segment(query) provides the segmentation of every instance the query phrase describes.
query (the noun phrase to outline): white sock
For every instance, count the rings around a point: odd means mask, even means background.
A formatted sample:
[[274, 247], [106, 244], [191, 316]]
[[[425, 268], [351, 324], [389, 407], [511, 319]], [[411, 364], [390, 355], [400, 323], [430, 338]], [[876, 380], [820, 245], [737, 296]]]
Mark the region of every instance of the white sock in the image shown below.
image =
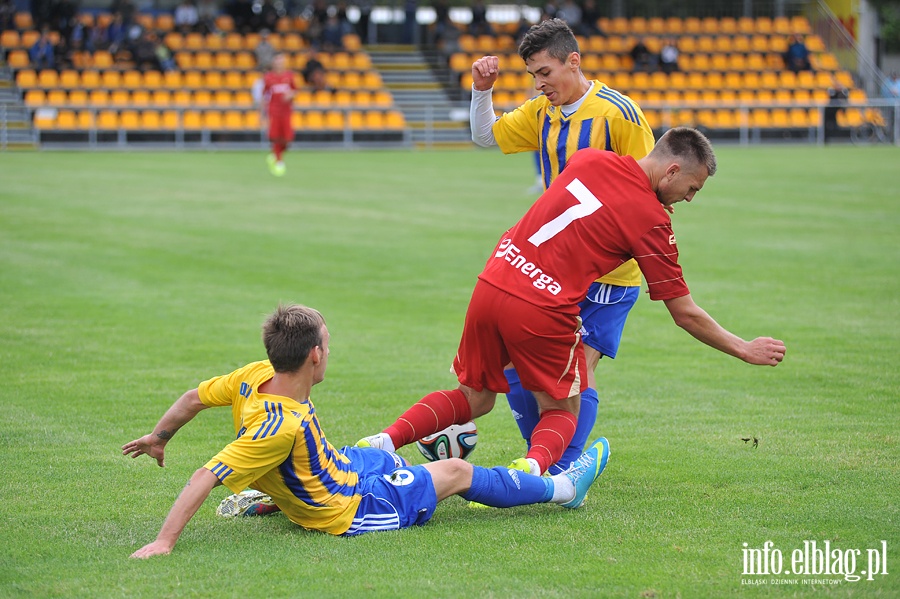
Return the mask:
[[559, 474], [550, 477], [554, 484], [554, 491], [550, 502], [559, 504], [566, 503], [573, 500], [575, 497], [576, 490], [574, 485], [570, 479], [563, 474]]
[[386, 451], [394, 452], [395, 448], [392, 440], [390, 436], [386, 432], [382, 432], [377, 435], [382, 439], [382, 444], [381, 448]]
[[530, 467], [530, 474], [537, 476], [541, 476], [542, 474], [540, 467], [537, 461], [533, 458], [525, 458]]

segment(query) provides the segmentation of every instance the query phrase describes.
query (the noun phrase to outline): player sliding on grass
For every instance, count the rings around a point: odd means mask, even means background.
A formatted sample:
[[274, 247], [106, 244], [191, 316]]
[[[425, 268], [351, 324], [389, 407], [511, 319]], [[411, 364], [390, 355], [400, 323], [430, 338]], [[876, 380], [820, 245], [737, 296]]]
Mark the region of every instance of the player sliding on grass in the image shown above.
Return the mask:
[[163, 466], [165, 446], [174, 434], [198, 413], [207, 407], [231, 406], [236, 439], [195, 472], [172, 507], [155, 541], [134, 552], [131, 557], [141, 558], [170, 553], [182, 531], [214, 487], [224, 484], [237, 494], [248, 486], [268, 495], [290, 520], [305, 528], [340, 535], [355, 535], [370, 531], [391, 530], [423, 524], [430, 519], [438, 502], [454, 494], [498, 508], [552, 501], [570, 509], [580, 507], [589, 488], [606, 466], [610, 449], [602, 437], [566, 472], [547, 479], [497, 467], [492, 469], [476, 467], [458, 458], [412, 467], [394, 453], [370, 448], [346, 447], [338, 451], [327, 440], [319, 424], [310, 396], [312, 386], [324, 380], [329, 352], [329, 334], [320, 312], [303, 306], [281, 306], [264, 322], [263, 338], [269, 360], [249, 364], [229, 374], [205, 381], [178, 399], [149, 434], [123, 445], [122, 452], [134, 458], [146, 454]]
[[516, 366], [523, 386], [534, 393], [542, 413], [525, 459], [516, 460], [513, 465], [538, 475], [558, 461], [575, 433], [581, 394], [586, 387], [587, 376], [578, 305], [593, 280], [635, 257], [647, 281], [651, 299], [664, 301], [675, 323], [707, 345], [752, 364], [776, 366], [785, 356], [785, 343], [765, 336], [748, 342], [722, 328], [692, 300], [681, 272], [669, 212], [677, 201], [691, 201], [717, 167], [710, 141], [693, 128], [677, 128], [669, 130], [645, 158], [639, 159], [590, 148], [575, 153], [564, 170], [518, 223], [503, 235], [479, 277], [470, 302], [454, 367], [460, 384], [456, 390], [436, 391], [424, 397], [381, 433], [362, 439], [358, 444], [393, 450], [452, 425], [465, 423], [492, 410], [497, 394], [509, 389], [503, 370], [510, 361]]

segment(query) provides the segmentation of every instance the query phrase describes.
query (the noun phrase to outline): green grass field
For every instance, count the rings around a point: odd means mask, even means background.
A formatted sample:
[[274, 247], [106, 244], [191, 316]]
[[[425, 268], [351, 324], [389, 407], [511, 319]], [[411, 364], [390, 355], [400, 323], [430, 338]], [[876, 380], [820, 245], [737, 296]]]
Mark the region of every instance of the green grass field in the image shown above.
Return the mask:
[[[753, 367], [704, 347], [672, 324], [665, 307], [642, 296], [629, 320], [619, 357], [599, 367], [601, 407], [594, 433], [611, 439], [611, 464], [580, 511], [543, 505], [504, 510], [470, 510], [459, 497], [444, 502], [426, 527], [347, 539], [306, 532], [279, 515], [231, 522], [215, 517], [214, 507], [229, 491], [219, 487], [188, 526], [171, 556], [129, 561], [128, 554], [154, 538], [172, 502], [190, 475], [233, 437], [229, 411], [207, 410], [180, 432], [167, 449], [167, 467], [121, 457], [120, 445], [149, 431], [176, 397], [202, 380], [264, 357], [258, 326], [278, 302], [301, 302], [322, 310], [332, 335], [328, 377], [312, 394], [324, 429], [338, 447], [381, 429], [426, 391], [456, 386], [449, 369], [474, 280], [498, 236], [527, 209], [531, 158], [488, 152], [292, 152], [284, 179], [270, 178], [261, 153], [41, 153], [0, 155], [0, 448], [0, 597], [678, 597], [773, 596], [900, 597], [900, 440], [898, 434], [900, 331], [898, 148], [721, 147], [718, 173], [690, 205], [680, 204], [673, 221], [693, 298], [725, 326], [745, 338], [768, 335], [786, 340], [789, 354], [777, 369]], [[888, 574], [849, 583], [841, 576], [744, 576], [742, 551], [771, 541], [790, 569], [792, 552], [808, 540], [862, 553], [855, 572], [866, 569], [866, 550], [887, 544]], [[506, 464], [524, 449], [504, 400], [479, 422], [478, 465]], [[419, 463], [414, 446], [400, 452]]]

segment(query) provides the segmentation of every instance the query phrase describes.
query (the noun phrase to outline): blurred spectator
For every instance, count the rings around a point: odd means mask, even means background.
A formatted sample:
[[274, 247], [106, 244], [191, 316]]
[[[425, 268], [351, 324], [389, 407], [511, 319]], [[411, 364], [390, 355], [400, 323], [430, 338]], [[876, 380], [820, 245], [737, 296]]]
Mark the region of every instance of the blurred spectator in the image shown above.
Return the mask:
[[122, 12], [114, 13], [113, 19], [107, 27], [105, 38], [105, 47], [110, 53], [115, 54], [122, 47], [126, 40], [127, 36], [127, 29]]
[[72, 58], [72, 50], [71, 46], [64, 35], [60, 35], [58, 42], [54, 47], [54, 54], [55, 68], [58, 70], [70, 69], [73, 67]]
[[402, 39], [402, 44], [411, 44], [418, 43], [417, 28], [418, 28], [417, 15], [417, 0], [405, 0], [404, 5], [404, 21]]
[[313, 75], [315, 71], [319, 71], [326, 72], [323, 64], [319, 59], [317, 50], [314, 46], [309, 48], [306, 57], [306, 63], [301, 73], [307, 86], [312, 84]]
[[435, 12], [435, 20], [432, 32], [432, 40], [434, 45], [441, 46], [443, 40], [449, 27], [454, 27], [449, 15], [449, 6], [447, 0], [436, 0], [433, 3], [433, 8]]
[[72, 34], [72, 30], [77, 21], [78, 7], [70, 0], [58, 0], [52, 5], [51, 12], [51, 27], [60, 33], [61, 37], [65, 39], [68, 43]]
[[255, 28], [258, 31], [265, 29], [272, 31], [276, 30], [280, 16], [277, 8], [271, 0], [264, 0], [259, 8], [259, 13], [256, 19]]
[[323, 50], [330, 52], [341, 50], [343, 49], [343, 35], [350, 32], [342, 24], [336, 14], [328, 17], [321, 34], [321, 42]]
[[369, 26], [373, 4], [372, 0], [362, 0], [356, 3], [360, 12], [358, 20], [356, 24], [356, 32], [364, 45], [370, 43], [369, 36]]
[[328, 19], [328, 7], [325, 0], [314, 0], [309, 11], [309, 16], [307, 28], [305, 35], [311, 44], [320, 44], [322, 32]]
[[896, 72], [892, 72], [889, 78], [886, 79], [882, 90], [882, 94], [885, 98], [896, 99], [900, 98], [900, 75]]
[[30, 49], [29, 54], [32, 66], [37, 70], [45, 68], [51, 69], [55, 69], [55, 49], [50, 37], [49, 27], [45, 26], [42, 30], [39, 38]]
[[0, 31], [2, 31], [15, 28], [14, 19], [16, 8], [13, 0], [0, 0]]
[[172, 51], [157, 34], [151, 32], [148, 37], [153, 44], [160, 71], [164, 72], [167, 71], [175, 70], [176, 65]]
[[151, 70], [162, 71], [162, 70], [156, 50], [156, 45], [153, 34], [142, 31], [134, 42], [131, 49], [132, 53], [132, 58], [137, 69], [141, 71]]
[[674, 40], [669, 39], [665, 42], [660, 52], [659, 62], [660, 66], [660, 70], [667, 74], [671, 73], [678, 70], [678, 60], [679, 52]]
[[787, 50], [784, 54], [784, 60], [786, 68], [796, 73], [802, 71], [811, 70], [810, 53], [807, 47], [799, 36], [793, 35], [789, 37]]
[[215, 0], [199, 0], [197, 7], [198, 17], [199, 17], [198, 30], [202, 33], [208, 34], [217, 32], [216, 22], [219, 12]]
[[522, 39], [525, 34], [526, 34], [533, 24], [524, 16], [524, 15], [520, 17], [518, 22], [515, 34], [516, 44], [518, 46]]
[[582, 7], [582, 26], [583, 30], [582, 34], [587, 36], [594, 35], [602, 35], [603, 33], [598, 24], [600, 18], [603, 16], [595, 0], [584, 0]]
[[832, 86], [828, 89], [829, 101], [828, 105], [824, 109], [824, 141], [826, 142], [837, 135], [839, 131], [837, 120], [837, 115], [840, 109], [847, 104], [849, 93], [847, 89], [834, 75], [832, 78]]
[[550, 19], [555, 18], [557, 14], [557, 6], [552, 2], [546, 2], [542, 10], [542, 21]]
[[49, 23], [52, 4], [52, 0], [31, 0], [30, 4], [33, 23], [35, 29], [42, 30], [45, 25]]
[[633, 60], [633, 70], [636, 72], [652, 72], [655, 68], [655, 64], [654, 56], [646, 45], [643, 39], [639, 39], [631, 50], [630, 54]]
[[135, 8], [132, 0], [113, 0], [110, 11], [114, 14], [120, 14], [122, 17], [122, 22], [127, 29], [134, 21]]
[[469, 28], [469, 33], [473, 35], [493, 35], [494, 31], [487, 19], [486, 12], [487, 11], [483, 0], [474, 0], [471, 10], [472, 14], [472, 19]]
[[581, 34], [582, 30], [582, 9], [572, 0], [564, 0], [556, 11], [556, 17], [561, 19], [566, 22], [573, 31], [577, 34]]
[[273, 59], [276, 53], [276, 50], [269, 40], [270, 31], [264, 28], [260, 33], [260, 40], [255, 49], [255, 53], [257, 65], [261, 70], [269, 70]]
[[184, 34], [197, 30], [199, 19], [199, 13], [193, 1], [194, 0], [183, 0], [176, 7], [174, 11], [174, 25], [177, 30]]
[[243, 34], [249, 33], [251, 29], [251, 23], [254, 17], [253, 8], [251, 0], [230, 0], [226, 9], [227, 14], [231, 16], [235, 26], [236, 31]]

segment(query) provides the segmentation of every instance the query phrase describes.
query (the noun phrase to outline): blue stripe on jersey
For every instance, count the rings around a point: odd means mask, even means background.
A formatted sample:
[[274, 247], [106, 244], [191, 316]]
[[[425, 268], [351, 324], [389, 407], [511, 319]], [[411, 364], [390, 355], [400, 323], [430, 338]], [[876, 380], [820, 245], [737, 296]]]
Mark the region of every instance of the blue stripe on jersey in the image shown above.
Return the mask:
[[543, 167], [544, 187], [549, 188], [551, 180], [551, 168], [549, 155], [547, 145], [550, 129], [551, 120], [549, 114], [546, 114], [541, 134], [541, 158]]
[[561, 173], [565, 167], [567, 154], [566, 149], [568, 136], [570, 128], [570, 121], [560, 119], [560, 126], [557, 141], [557, 156], [559, 173]]
[[593, 122], [593, 118], [589, 118], [582, 121], [579, 133], [578, 145], [577, 149], [583, 149], [591, 146], [591, 137]]
[[323, 505], [313, 500], [311, 496], [297, 476], [293, 466], [294, 461], [293, 448], [286, 460], [279, 465], [279, 470], [285, 485], [297, 499], [307, 505], [318, 507]]
[[325, 488], [329, 493], [347, 495], [344, 492], [345, 485], [338, 483], [329, 473], [320, 460], [320, 455], [323, 453], [327, 464], [329, 461], [337, 464], [331, 451], [321, 440], [317, 440], [316, 437], [309, 428], [305, 428], [304, 433], [305, 441], [308, 447], [319, 447], [321, 452], [310, 452], [309, 459], [310, 472]]
[[218, 462], [216, 466], [211, 469], [211, 471], [222, 483], [233, 471], [233, 470], [221, 462]]
[[266, 419], [251, 439], [255, 440], [261, 439], [274, 434], [279, 428], [284, 419], [282, 404], [273, 402], [265, 401], [264, 408], [267, 413]]
[[603, 88], [596, 95], [601, 98], [605, 99], [620, 109], [625, 119], [640, 125], [640, 121], [634, 108], [624, 97], [608, 88]]
[[611, 139], [610, 130], [608, 122], [607, 121], [605, 129], [605, 151], [613, 151], [611, 143]]

